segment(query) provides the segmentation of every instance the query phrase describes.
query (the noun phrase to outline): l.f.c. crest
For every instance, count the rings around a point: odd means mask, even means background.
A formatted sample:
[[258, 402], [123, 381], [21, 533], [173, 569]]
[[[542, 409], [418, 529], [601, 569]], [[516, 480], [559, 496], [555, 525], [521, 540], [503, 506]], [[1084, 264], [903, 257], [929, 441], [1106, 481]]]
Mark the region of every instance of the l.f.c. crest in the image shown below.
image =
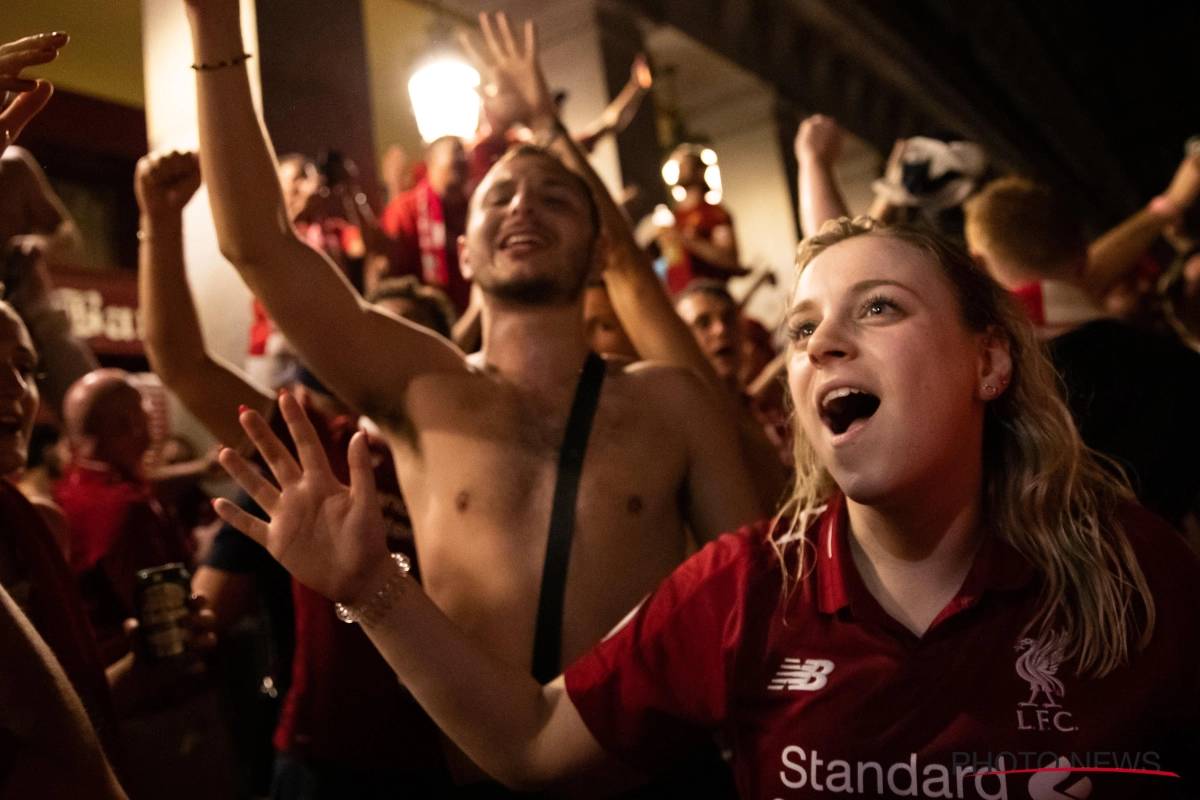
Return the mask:
[[[1066, 637], [1062, 632], [1053, 632], [1038, 639], [1022, 638], [1015, 647], [1019, 654], [1015, 663], [1015, 670], [1021, 678], [1030, 684], [1030, 695], [1028, 700], [1018, 703], [1017, 715], [1019, 730], [1046, 730], [1051, 728], [1066, 732], [1075, 730], [1071, 714], [1061, 710], [1051, 713], [1051, 709], [1061, 709], [1061, 700], [1065, 693], [1065, 686], [1056, 674], [1065, 657]], [[1027, 720], [1024, 710], [1030, 707], [1038, 709]]]

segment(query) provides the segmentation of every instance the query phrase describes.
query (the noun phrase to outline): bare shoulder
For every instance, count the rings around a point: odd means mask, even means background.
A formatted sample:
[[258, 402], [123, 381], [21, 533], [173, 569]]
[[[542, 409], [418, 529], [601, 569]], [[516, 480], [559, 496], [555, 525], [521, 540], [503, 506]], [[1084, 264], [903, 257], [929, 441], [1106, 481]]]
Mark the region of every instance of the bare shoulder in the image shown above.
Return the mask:
[[671, 410], [687, 410], [690, 414], [710, 406], [715, 409], [717, 405], [717, 399], [702, 378], [687, 368], [656, 361], [631, 361], [611, 358], [608, 362], [608, 379], [615, 384], [627, 387], [628, 391], [641, 394], [662, 404]]

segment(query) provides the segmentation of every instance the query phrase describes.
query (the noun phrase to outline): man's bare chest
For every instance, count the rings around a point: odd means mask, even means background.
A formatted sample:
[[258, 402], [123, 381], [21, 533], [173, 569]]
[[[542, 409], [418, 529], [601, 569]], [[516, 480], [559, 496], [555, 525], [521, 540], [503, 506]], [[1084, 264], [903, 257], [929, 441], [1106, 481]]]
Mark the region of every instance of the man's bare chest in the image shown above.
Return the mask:
[[[409, 440], [397, 449], [397, 465], [405, 495], [414, 511], [414, 525], [423, 513], [477, 515], [518, 528], [530, 523], [542, 531], [548, 522], [568, 413], [569, 403], [548, 404], [522, 394], [477, 385], [427, 394], [419, 387], [409, 398]], [[579, 515], [654, 510], [675, 505], [687, 471], [686, 441], [654, 405], [612, 380], [602, 392], [588, 438], [578, 496]]]

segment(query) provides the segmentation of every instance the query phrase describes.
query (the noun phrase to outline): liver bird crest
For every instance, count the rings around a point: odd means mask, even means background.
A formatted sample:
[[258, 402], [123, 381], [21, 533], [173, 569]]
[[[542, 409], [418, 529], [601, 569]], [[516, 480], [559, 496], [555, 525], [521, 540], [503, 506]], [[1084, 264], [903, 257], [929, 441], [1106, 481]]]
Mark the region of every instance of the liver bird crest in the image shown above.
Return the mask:
[[1056, 673], [1064, 658], [1066, 646], [1065, 635], [1057, 632], [1053, 632], [1040, 639], [1022, 638], [1015, 648], [1020, 653], [1014, 665], [1019, 676], [1030, 684], [1031, 692], [1029, 700], [1018, 704], [1022, 706], [1034, 706], [1039, 693], [1044, 697], [1043, 707], [1059, 707], [1056, 697], [1061, 698], [1065, 691], [1063, 683], [1056, 677]]

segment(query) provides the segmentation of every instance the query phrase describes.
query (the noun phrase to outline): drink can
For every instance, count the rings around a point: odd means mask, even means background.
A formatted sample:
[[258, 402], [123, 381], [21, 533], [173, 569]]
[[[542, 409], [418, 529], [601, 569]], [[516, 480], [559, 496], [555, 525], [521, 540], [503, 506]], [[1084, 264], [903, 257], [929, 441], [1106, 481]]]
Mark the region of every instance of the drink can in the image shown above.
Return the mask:
[[189, 632], [183, 623], [188, 614], [188, 599], [190, 595], [190, 574], [183, 564], [176, 562], [138, 571], [136, 578], [136, 598], [140, 633], [147, 655], [153, 660], [171, 660], [183, 656]]

